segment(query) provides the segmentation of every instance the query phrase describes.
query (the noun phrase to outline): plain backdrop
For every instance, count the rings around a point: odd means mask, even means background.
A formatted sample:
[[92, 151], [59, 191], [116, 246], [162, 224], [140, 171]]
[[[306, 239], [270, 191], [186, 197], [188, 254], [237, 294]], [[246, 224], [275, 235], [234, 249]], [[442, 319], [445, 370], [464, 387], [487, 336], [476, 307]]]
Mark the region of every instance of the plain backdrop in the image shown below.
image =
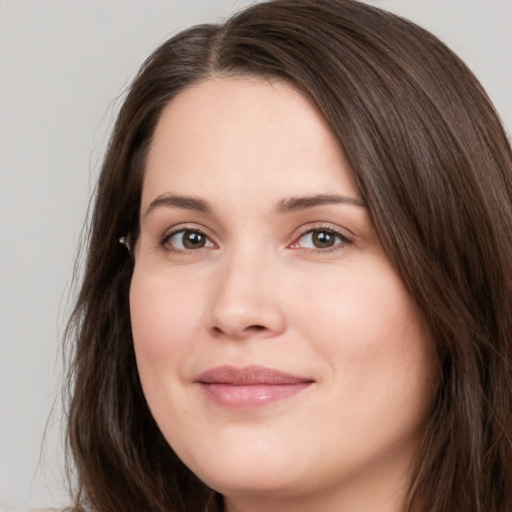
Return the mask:
[[[67, 503], [62, 474], [63, 463], [60, 424], [59, 390], [62, 374], [59, 344], [72, 301], [70, 282], [79, 234], [110, 129], [126, 87], [145, 57], [170, 35], [195, 23], [219, 20], [249, 1], [215, 0], [0, 0], [0, 510], [18, 510]], [[512, 30], [512, 0], [374, 0], [368, 2], [404, 16], [431, 30], [459, 54], [473, 70], [487, 89], [506, 125], [512, 128]], [[40, 443], [47, 423], [47, 435], [43, 450]], [[56, 400], [53, 416], [49, 412]]]

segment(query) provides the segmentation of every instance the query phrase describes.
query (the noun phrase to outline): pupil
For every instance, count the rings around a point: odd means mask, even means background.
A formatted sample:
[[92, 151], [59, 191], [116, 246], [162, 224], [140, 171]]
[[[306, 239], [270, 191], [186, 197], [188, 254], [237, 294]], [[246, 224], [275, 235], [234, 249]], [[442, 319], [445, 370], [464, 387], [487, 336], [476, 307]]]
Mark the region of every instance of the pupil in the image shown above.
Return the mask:
[[185, 231], [183, 243], [186, 248], [193, 249], [200, 248], [205, 245], [205, 237], [200, 233], [192, 231]]
[[333, 245], [334, 241], [334, 236], [330, 233], [326, 231], [316, 231], [313, 238], [314, 240], [314, 245], [318, 248], [323, 248], [330, 247]]

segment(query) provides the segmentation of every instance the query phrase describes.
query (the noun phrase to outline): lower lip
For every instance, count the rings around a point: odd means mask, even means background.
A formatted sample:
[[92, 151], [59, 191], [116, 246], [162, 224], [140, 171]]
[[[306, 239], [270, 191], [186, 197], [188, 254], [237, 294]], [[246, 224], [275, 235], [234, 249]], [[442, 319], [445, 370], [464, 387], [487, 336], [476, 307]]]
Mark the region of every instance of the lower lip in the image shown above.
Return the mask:
[[308, 388], [313, 383], [309, 382], [301, 382], [290, 384], [265, 384], [239, 385], [212, 383], [200, 383], [201, 387], [209, 399], [216, 404], [231, 409], [253, 409], [265, 406], [293, 396]]

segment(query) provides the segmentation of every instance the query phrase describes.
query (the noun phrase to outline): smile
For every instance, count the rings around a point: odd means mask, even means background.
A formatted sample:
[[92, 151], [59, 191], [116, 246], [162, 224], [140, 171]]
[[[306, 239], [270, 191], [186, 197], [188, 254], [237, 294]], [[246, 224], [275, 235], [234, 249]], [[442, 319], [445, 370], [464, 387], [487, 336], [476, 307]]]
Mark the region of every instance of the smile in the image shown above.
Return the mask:
[[207, 398], [217, 405], [232, 409], [255, 409], [291, 397], [306, 389], [314, 382], [312, 379], [291, 375], [287, 373], [260, 366], [249, 366], [241, 368], [237, 368], [230, 366], [219, 366], [207, 371], [199, 376], [196, 381], [201, 387]]

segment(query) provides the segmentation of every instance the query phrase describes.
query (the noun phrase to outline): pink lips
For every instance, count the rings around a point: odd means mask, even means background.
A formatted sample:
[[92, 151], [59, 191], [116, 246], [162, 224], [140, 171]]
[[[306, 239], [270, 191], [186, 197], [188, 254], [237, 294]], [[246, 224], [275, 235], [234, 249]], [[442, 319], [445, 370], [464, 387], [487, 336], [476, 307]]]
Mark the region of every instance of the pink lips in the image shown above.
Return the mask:
[[314, 380], [288, 374], [280, 371], [259, 366], [248, 366], [241, 368], [237, 368], [230, 366], [219, 366], [207, 371], [199, 376], [196, 381], [201, 387], [208, 398], [218, 405], [233, 409], [254, 409], [293, 396], [312, 384]]

